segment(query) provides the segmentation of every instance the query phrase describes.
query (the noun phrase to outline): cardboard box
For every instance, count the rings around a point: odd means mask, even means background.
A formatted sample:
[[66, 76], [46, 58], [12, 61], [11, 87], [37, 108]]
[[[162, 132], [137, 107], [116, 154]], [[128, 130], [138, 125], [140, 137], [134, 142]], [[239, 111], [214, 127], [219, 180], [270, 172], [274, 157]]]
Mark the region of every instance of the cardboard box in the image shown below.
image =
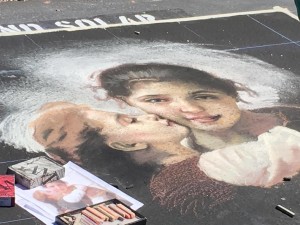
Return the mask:
[[[147, 218], [143, 216], [126, 205], [120, 201], [116, 199], [112, 199], [107, 201], [96, 204], [89, 206], [91, 208], [96, 209], [97, 212], [101, 212], [97, 210], [97, 208], [101, 205], [105, 207], [107, 207], [112, 204], [114, 205], [121, 204], [131, 211], [135, 216], [130, 218], [123, 217], [119, 214], [119, 219], [112, 220], [110, 221], [98, 222], [92, 221], [91, 217], [87, 216], [87, 218], [83, 213], [84, 210], [87, 211], [93, 215], [96, 215], [91, 212], [92, 211], [87, 210], [87, 207], [76, 210], [56, 216], [55, 220], [56, 224], [61, 225], [78, 225], [82, 224], [87, 225], [137, 225], [146, 225], [147, 219]], [[105, 211], [101, 213], [105, 216]]]
[[30, 189], [38, 186], [43, 185], [49, 182], [57, 180], [65, 176], [65, 169], [63, 166], [48, 158], [43, 156], [40, 157], [34, 158], [8, 167], [7, 174], [14, 174], [16, 182]]
[[14, 206], [15, 204], [15, 176], [13, 175], [0, 175], [0, 206], [9, 207]]

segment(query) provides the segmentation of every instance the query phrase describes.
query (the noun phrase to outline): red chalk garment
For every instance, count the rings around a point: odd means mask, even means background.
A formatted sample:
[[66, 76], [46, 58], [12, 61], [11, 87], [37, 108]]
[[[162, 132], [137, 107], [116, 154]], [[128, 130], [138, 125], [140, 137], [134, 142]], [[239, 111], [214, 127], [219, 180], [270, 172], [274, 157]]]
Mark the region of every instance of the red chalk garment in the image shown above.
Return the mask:
[[195, 215], [200, 217], [206, 210], [213, 213], [213, 209], [232, 199], [234, 196], [235, 191], [233, 186], [225, 184], [226, 183], [216, 181], [206, 176], [197, 166], [199, 157], [194, 157], [184, 161], [164, 167], [160, 172], [152, 177], [150, 184], [150, 190], [154, 199], [158, 200], [161, 204], [169, 209], [178, 208], [183, 215], [189, 212], [194, 212]]

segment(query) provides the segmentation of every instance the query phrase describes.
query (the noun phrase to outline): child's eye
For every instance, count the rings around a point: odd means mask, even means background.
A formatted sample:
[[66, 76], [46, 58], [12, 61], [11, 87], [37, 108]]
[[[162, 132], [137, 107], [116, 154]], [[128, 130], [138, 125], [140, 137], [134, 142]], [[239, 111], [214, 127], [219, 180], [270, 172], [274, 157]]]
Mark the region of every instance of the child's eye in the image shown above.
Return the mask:
[[168, 100], [157, 98], [155, 99], [146, 99], [143, 101], [147, 102], [152, 103], [158, 103], [165, 102]]
[[194, 96], [193, 99], [198, 100], [207, 100], [214, 99], [218, 99], [218, 97], [213, 95], [200, 95], [198, 96]]

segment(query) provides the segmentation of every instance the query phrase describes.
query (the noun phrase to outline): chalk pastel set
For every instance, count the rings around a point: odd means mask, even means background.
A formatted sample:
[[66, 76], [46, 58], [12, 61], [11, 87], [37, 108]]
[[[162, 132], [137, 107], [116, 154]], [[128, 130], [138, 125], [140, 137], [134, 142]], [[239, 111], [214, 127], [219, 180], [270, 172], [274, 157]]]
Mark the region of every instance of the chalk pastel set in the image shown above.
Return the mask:
[[126, 205], [120, 201], [116, 199], [111, 200], [107, 201], [73, 211], [56, 216], [55, 222], [59, 225], [145, 225], [147, 220], [146, 218], [137, 212], [131, 209]]
[[10, 207], [15, 205], [15, 176], [13, 175], [0, 175], [0, 206], [6, 207]]
[[14, 174], [15, 176], [16, 182], [30, 189], [59, 179], [65, 176], [65, 169], [63, 166], [48, 158], [43, 156], [41, 156], [10, 166], [7, 170], [7, 174]]

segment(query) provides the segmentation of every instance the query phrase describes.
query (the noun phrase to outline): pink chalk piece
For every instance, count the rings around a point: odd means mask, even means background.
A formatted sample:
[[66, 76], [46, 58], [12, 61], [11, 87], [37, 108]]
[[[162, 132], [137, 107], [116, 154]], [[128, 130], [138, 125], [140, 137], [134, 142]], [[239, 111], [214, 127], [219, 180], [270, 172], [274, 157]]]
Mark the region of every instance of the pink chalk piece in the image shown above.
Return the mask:
[[118, 203], [120, 204], [116, 204], [117, 206], [118, 207], [124, 211], [128, 214], [130, 215], [131, 219], [134, 218], [135, 218], [135, 213], [132, 212], [132, 211], [122, 204]]

